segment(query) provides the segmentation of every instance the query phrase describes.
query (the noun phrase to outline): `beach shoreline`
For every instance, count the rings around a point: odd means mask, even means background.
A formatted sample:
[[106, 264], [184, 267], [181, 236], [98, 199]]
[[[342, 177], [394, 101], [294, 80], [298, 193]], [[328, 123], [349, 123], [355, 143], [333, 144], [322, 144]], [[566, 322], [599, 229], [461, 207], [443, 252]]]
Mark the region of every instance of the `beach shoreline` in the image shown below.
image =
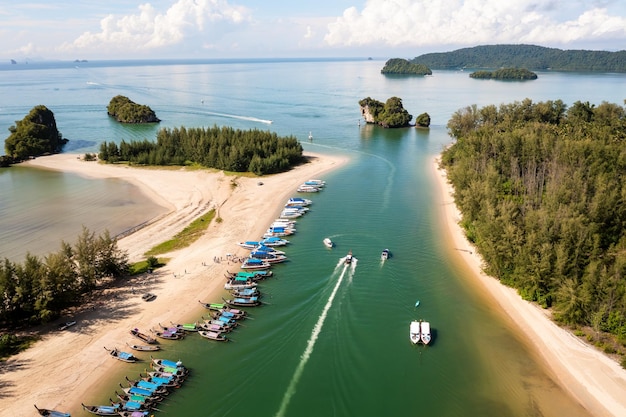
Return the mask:
[[454, 201], [454, 189], [448, 181], [446, 172], [439, 167], [439, 155], [433, 160], [432, 169], [437, 201], [440, 208], [439, 216], [451, 245], [450, 252], [462, 262], [463, 267], [471, 271], [470, 278], [480, 291], [493, 300], [504, 314], [509, 317], [519, 331], [532, 341], [529, 346], [561, 387], [580, 403], [587, 410], [595, 417], [626, 416], [626, 371], [615, 361], [559, 326], [550, 319], [549, 312], [521, 298], [514, 289], [501, 284], [498, 280], [485, 274], [482, 269], [483, 261], [473, 245], [468, 241], [460, 224], [461, 214]]
[[[220, 171], [206, 170], [135, 168], [84, 161], [75, 154], [59, 154], [37, 158], [25, 163], [31, 166], [68, 172], [91, 178], [118, 178], [136, 185], [158, 204], [168, 208], [168, 213], [150, 221], [138, 230], [118, 240], [118, 247], [128, 252], [130, 262], [143, 260], [145, 252], [155, 245], [169, 239], [206, 211], [215, 209], [220, 221], [213, 221], [202, 237], [188, 247], [165, 255], [170, 258], [168, 264], [152, 273], [133, 278], [130, 284], [101, 290], [89, 308], [83, 308], [72, 318], [77, 324], [64, 331], [49, 331], [41, 333], [41, 340], [25, 351], [10, 358], [1, 370], [3, 394], [0, 398], [0, 415], [17, 417], [34, 415], [33, 404], [78, 415], [82, 412], [81, 402], [87, 401], [102, 389], [107, 380], [123, 371], [102, 348], [122, 347], [136, 342], [128, 332], [135, 327], [147, 331], [162, 322], [196, 320], [202, 308], [197, 300], [216, 302], [223, 291], [224, 275], [228, 270], [238, 271], [238, 264], [229, 261], [229, 256], [247, 256], [246, 251], [235, 244], [240, 241], [259, 238], [279, 214], [286, 200], [294, 194], [297, 187], [306, 180], [318, 177], [347, 163], [348, 157], [324, 155], [306, 152], [307, 162], [287, 172], [258, 178], [227, 175]], [[150, 291], [158, 296], [153, 302], [144, 302], [140, 295]]]

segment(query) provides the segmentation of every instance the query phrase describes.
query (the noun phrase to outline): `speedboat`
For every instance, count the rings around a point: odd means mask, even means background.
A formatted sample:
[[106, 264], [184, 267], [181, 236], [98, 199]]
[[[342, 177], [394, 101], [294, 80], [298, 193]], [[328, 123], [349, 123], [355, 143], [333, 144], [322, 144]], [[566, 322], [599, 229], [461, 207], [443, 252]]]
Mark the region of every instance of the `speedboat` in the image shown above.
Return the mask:
[[422, 344], [426, 345], [430, 343], [431, 339], [430, 325], [429, 322], [422, 321], [420, 331], [421, 329], [420, 335], [420, 339]]
[[258, 269], [260, 270], [264, 269], [268, 269], [272, 266], [271, 265], [270, 263], [265, 261], [265, 260], [254, 258], [246, 258], [240, 267], [242, 269], [254, 270]]
[[324, 238], [323, 241], [324, 245], [328, 248], [332, 248], [334, 245], [334, 244], [331, 239], [327, 237], [328, 238]]
[[351, 264], [353, 257], [351, 249], [347, 255], [346, 254], [345, 260], [345, 264]]
[[269, 247], [278, 246], [282, 246], [286, 245], [290, 242], [289, 241], [285, 239], [281, 239], [280, 237], [268, 237], [261, 240], [260, 243], [266, 246], [271, 246]]
[[326, 183], [324, 180], [317, 179], [312, 179], [305, 181], [304, 185], [311, 186], [319, 187], [323, 187], [327, 184]]
[[381, 260], [386, 260], [390, 257], [390, 253], [388, 249], [384, 249], [381, 254]]
[[415, 320], [410, 323], [410, 333], [409, 331], [410, 340], [413, 344], [417, 344], [420, 343], [421, 333], [420, 322], [416, 320]]
[[298, 197], [293, 197], [289, 199], [285, 205], [285, 207], [294, 206], [307, 206], [311, 204], [312, 200], [304, 198]]

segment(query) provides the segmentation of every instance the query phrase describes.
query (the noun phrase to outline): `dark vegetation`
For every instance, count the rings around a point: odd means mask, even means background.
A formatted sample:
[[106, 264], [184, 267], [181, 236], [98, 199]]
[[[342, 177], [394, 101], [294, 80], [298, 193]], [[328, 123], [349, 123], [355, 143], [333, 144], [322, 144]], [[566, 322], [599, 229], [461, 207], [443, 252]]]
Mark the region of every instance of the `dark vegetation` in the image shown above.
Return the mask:
[[584, 102], [576, 102], [569, 108], [560, 100], [535, 103], [528, 99], [521, 102], [478, 108], [472, 105], [454, 113], [448, 124], [449, 133], [457, 140], [442, 154], [442, 162], [455, 189], [455, 200], [463, 214], [462, 226], [485, 260], [487, 272], [509, 286], [516, 288], [524, 299], [536, 302], [545, 308], [552, 307], [555, 319], [564, 324], [580, 329], [589, 329], [588, 338], [596, 340], [609, 333], [619, 343], [605, 347], [605, 352], [614, 353], [616, 345], [624, 352], [626, 335], [626, 109], [620, 105], [604, 102], [597, 106]]
[[388, 60], [385, 65], [381, 71], [382, 74], [395, 74], [418, 75], [432, 75], [432, 70], [425, 65], [417, 63], [410, 62], [409, 60], [398, 58], [394, 58]]
[[484, 70], [476, 71], [470, 74], [470, 78], [481, 79], [510, 80], [532, 80], [537, 79], [537, 75], [533, 72], [526, 69], [520, 68], [504, 68], [494, 71], [488, 71]]
[[23, 263], [15, 263], [5, 258], [0, 265], [0, 324], [12, 328], [33, 324], [46, 323], [58, 317], [62, 310], [80, 303], [81, 297], [94, 289], [104, 279], [124, 276], [128, 271], [128, 255], [117, 248], [117, 240], [110, 237], [108, 231], [98, 237], [85, 228], [73, 246], [65, 242], [61, 242], [61, 249], [42, 258], [27, 253]]
[[6, 155], [0, 162], [1, 165], [5, 166], [25, 160], [31, 157], [60, 152], [63, 146], [69, 141], [63, 138], [57, 127], [53, 112], [43, 105], [35, 106], [21, 121], [16, 121], [15, 125], [9, 128], [10, 133], [9, 137], [5, 139], [5, 149]]
[[111, 163], [124, 162], [143, 165], [196, 165], [228, 171], [253, 173], [257, 175], [262, 175], [283, 172], [304, 161], [302, 146], [294, 136], [282, 137], [268, 131], [250, 130], [244, 131], [227, 127], [215, 127], [209, 128], [189, 128], [161, 129], [158, 134], [156, 143], [147, 140], [128, 142], [123, 141], [118, 145], [113, 142], [103, 142], [100, 147], [99, 159]]
[[132, 101], [127, 97], [119, 95], [112, 98], [107, 108], [107, 112], [110, 116], [115, 117], [117, 121], [124, 123], [155, 123], [160, 121], [153, 110], [147, 106], [138, 104]]
[[391, 97], [384, 103], [368, 97], [359, 101], [361, 112], [367, 123], [372, 123], [377, 124], [386, 128], [404, 127], [408, 126], [413, 116], [406, 111], [403, 107], [401, 98], [395, 97]]
[[626, 72], [626, 50], [614, 52], [583, 50], [563, 50], [532, 45], [516, 44], [518, 45], [505, 44], [503, 45], [485, 45], [455, 50], [450, 52], [425, 54], [412, 59], [411, 62], [422, 64], [434, 69], [483, 68], [496, 68], [509, 67], [526, 68], [533, 70], [578, 71], [611, 72]]
[[417, 116], [415, 121], [416, 127], [429, 127], [431, 122], [431, 119], [429, 114], [427, 113], [423, 113]]

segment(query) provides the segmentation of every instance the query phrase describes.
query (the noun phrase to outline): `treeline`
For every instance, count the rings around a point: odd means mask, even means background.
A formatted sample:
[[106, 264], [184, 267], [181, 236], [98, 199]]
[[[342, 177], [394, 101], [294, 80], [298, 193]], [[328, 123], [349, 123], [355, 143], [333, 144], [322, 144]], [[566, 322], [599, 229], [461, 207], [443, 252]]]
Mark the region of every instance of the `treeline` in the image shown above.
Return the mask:
[[455, 189], [455, 200], [463, 214], [462, 226], [485, 260], [487, 273], [517, 289], [523, 298], [553, 309], [555, 319], [576, 326], [592, 326], [595, 331], [612, 333], [626, 346], [626, 109], [620, 105], [604, 102], [597, 106], [577, 101], [569, 108], [560, 100], [535, 103], [527, 99], [521, 102], [479, 108], [472, 106], [456, 111], [448, 122], [449, 133], [457, 140], [442, 154], [442, 162]]
[[423, 75], [432, 75], [432, 70], [425, 65], [411, 62], [408, 60], [400, 58], [394, 58], [388, 60], [381, 71], [382, 74], [390, 74]]
[[183, 165], [196, 164], [206, 167], [235, 172], [249, 172], [261, 175], [283, 172], [304, 161], [302, 146], [294, 136], [280, 137], [276, 134], [268, 131], [250, 130], [245, 131], [228, 127], [215, 127], [209, 128], [187, 128], [161, 129], [157, 135], [157, 142], [145, 141], [120, 142], [119, 146], [113, 142], [103, 142], [100, 147], [99, 159], [110, 163], [125, 162], [144, 165]]
[[20, 323], [27, 324], [44, 323], [54, 319], [66, 308], [77, 304], [82, 295], [94, 289], [100, 281], [106, 278], [122, 276], [128, 272], [129, 265], [127, 253], [118, 249], [116, 239], [110, 237], [108, 231], [98, 237], [85, 227], [73, 246], [65, 242], [61, 242], [61, 249], [42, 258], [27, 253], [23, 264], [12, 262], [6, 258], [0, 265], [0, 323], [13, 328]]
[[110, 116], [115, 117], [117, 121], [124, 123], [153, 123], [160, 122], [160, 120], [149, 106], [137, 104], [125, 96], [117, 95], [111, 99], [107, 108], [107, 114]]
[[483, 70], [474, 72], [470, 74], [470, 78], [481, 79], [510, 80], [533, 80], [538, 78], [536, 73], [523, 68], [502, 68], [495, 71], [487, 71]]
[[611, 72], [626, 72], [626, 50], [615, 52], [583, 50], [564, 50], [524, 44], [514, 45], [506, 44], [504, 45], [485, 45], [468, 48], [464, 48], [449, 52], [424, 54], [412, 59], [413, 63], [422, 64], [434, 69], [483, 68], [496, 68], [509, 67], [526, 68], [533, 70], [578, 71]]

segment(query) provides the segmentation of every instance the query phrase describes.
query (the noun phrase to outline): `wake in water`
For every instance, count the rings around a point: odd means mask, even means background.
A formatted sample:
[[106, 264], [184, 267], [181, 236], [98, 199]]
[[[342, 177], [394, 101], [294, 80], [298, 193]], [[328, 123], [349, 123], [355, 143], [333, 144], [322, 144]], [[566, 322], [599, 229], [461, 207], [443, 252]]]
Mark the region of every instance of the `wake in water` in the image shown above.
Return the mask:
[[337, 264], [333, 272], [333, 276], [340, 272], [339, 278], [320, 315], [313, 329], [304, 352], [303, 353], [285, 393], [276, 417], [283, 417], [289, 404], [290, 400], [296, 391], [296, 387], [302, 375], [304, 368], [312, 353], [315, 345], [327, 316], [329, 310], [332, 305], [338, 290], [347, 273], [350, 281], [351, 282], [356, 266], [356, 259], [353, 258], [352, 264], [345, 264], [345, 256]]
[[228, 118], [243, 120], [257, 122], [267, 124], [273, 124], [272, 120], [262, 119], [250, 116], [244, 116], [229, 114], [220, 113], [216, 112], [206, 111], [207, 114], [223, 117]]

